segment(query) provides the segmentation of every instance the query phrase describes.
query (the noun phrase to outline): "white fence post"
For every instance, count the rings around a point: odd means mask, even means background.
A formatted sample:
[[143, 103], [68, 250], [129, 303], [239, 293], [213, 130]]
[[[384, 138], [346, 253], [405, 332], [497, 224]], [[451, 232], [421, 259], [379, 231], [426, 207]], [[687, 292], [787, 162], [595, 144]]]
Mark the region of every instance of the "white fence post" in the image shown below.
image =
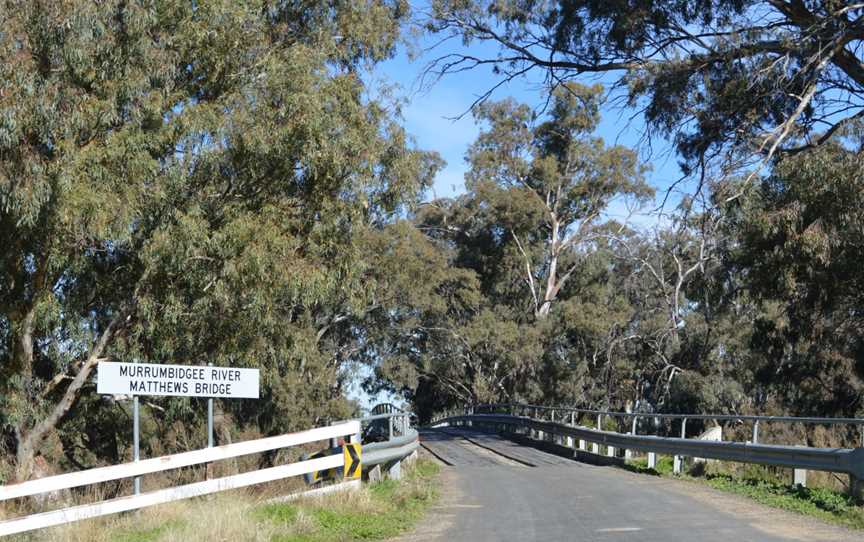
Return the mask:
[[[684, 459], [682, 455], [675, 455], [673, 459], [673, 474], [679, 474], [682, 472]], [[681, 437], [682, 439], [686, 439], [686, 428], [687, 418], [682, 418]]]

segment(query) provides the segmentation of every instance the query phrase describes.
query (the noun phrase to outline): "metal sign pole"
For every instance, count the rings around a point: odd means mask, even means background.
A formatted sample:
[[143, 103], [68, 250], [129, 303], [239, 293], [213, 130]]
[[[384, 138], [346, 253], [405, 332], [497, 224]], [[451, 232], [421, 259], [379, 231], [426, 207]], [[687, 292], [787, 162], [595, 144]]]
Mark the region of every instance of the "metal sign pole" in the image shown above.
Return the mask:
[[213, 409], [213, 398], [208, 398], [208, 448], [212, 448], [214, 444], [214, 432]]
[[[208, 421], [207, 425], [208, 437], [208, 448], [212, 448], [214, 444], [214, 433], [213, 410], [213, 399], [211, 396], [208, 400]], [[208, 367], [212, 367], [213, 363], [208, 363]]]
[[[260, 398], [260, 370], [251, 368], [213, 367], [213, 363], [207, 363], [209, 367], [160, 363], [141, 363], [137, 358], [130, 362], [100, 361], [98, 365], [97, 394], [131, 397], [133, 402], [133, 462], [140, 461], [140, 396], [149, 395], [206, 398], [208, 407], [207, 438], [208, 448], [215, 446], [214, 423], [214, 398]], [[141, 494], [141, 476], [133, 476], [134, 495]]]
[[[140, 427], [139, 420], [139, 398], [137, 395], [133, 397], [133, 461], [138, 462], [140, 458], [140, 444], [139, 431]], [[140, 495], [140, 476], [136, 476], [134, 479], [134, 495]]]

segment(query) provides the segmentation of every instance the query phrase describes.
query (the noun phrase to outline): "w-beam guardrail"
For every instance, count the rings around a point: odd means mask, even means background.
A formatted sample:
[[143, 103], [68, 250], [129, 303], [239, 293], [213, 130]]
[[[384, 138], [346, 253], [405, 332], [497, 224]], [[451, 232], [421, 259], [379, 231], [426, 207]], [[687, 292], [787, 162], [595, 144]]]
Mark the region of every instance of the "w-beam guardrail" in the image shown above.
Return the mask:
[[[864, 448], [817, 448], [760, 444], [756, 442], [725, 442], [635, 434], [635, 430], [629, 434], [602, 430], [602, 420], [598, 422], [598, 429], [577, 425], [575, 416], [559, 421], [538, 420], [529, 415], [484, 413], [477, 412], [484, 409], [502, 408], [502, 405], [485, 405], [470, 409], [470, 413], [448, 416], [436, 420], [432, 425], [478, 426], [516, 433], [526, 433], [541, 440], [558, 437], [566, 440], [569, 447], [587, 452], [587, 443], [593, 444], [593, 452], [598, 454], [599, 446], [606, 446], [611, 456], [618, 450], [648, 452], [650, 465], [653, 454], [675, 455], [677, 468], [682, 457], [694, 457], [802, 469], [844, 473], [850, 476], [850, 492], [860, 499], [864, 497]], [[541, 409], [560, 411], [577, 411], [582, 409], [569, 409], [528, 405], [503, 405], [513, 412], [524, 409], [526, 414], [536, 413]], [[783, 418], [788, 421], [820, 420], [812, 423], [862, 423], [859, 419]], [[602, 411], [582, 411], [588, 413], [606, 415], [614, 413]], [[700, 419], [717, 419], [725, 416], [703, 415]], [[749, 417], [765, 420], [779, 421], [777, 417]], [[655, 417], [655, 414], [631, 414], [627, 416]], [[685, 415], [694, 420], [699, 415]]]
[[415, 457], [419, 446], [419, 434], [411, 425], [412, 413], [398, 408], [390, 404], [381, 404], [372, 409], [373, 415], [360, 419], [363, 426], [362, 438], [363, 442], [363, 468], [368, 471], [378, 466], [387, 472], [389, 477], [397, 479], [401, 476], [401, 462], [409, 458]]
[[634, 435], [638, 419], [681, 420], [681, 438], [686, 438], [687, 420], [752, 422], [752, 443], [758, 443], [760, 423], [796, 423], [818, 425], [845, 425], [858, 426], [861, 434], [861, 446], [864, 447], [864, 418], [854, 418], [801, 417], [791, 416], [771, 416], [728, 414], [664, 413], [642, 412], [621, 412], [557, 406], [547, 406], [517, 403], [497, 403], [495, 404], [481, 404], [467, 408], [473, 413], [501, 413], [518, 414], [539, 418], [543, 415], [550, 417], [551, 421], [555, 421], [557, 415], [562, 422], [569, 414], [572, 426], [576, 415], [587, 415], [596, 416], [600, 428], [605, 417], [632, 421]]
[[[353, 420], [329, 426], [295, 433], [214, 447], [144, 460], [48, 477], [0, 487], [0, 502], [11, 499], [31, 496], [104, 482], [128, 478], [290, 447], [344, 437], [349, 441], [358, 442], [361, 425], [359, 421]], [[332, 455], [164, 489], [0, 521], [0, 536], [8, 535], [151, 506], [193, 497], [270, 482], [315, 471], [345, 467], [345, 454]]]

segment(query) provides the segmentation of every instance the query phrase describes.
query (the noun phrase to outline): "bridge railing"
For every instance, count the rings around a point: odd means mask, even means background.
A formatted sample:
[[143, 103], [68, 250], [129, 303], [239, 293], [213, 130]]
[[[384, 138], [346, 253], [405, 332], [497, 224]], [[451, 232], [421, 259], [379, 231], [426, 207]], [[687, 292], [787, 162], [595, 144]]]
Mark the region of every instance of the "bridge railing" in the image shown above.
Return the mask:
[[363, 465], [367, 472], [379, 467], [379, 471], [385, 471], [390, 478], [397, 479], [401, 476], [401, 462], [416, 457], [416, 453], [419, 448], [419, 434], [411, 424], [413, 413], [399, 408], [388, 403], [379, 405], [372, 409], [372, 415], [362, 418]]
[[531, 415], [536, 418], [540, 412], [547, 413], [555, 422], [555, 416], [570, 415], [571, 424], [575, 423], [573, 418], [575, 414], [580, 414], [596, 416], [598, 421], [597, 428], [602, 427], [603, 417], [619, 418], [632, 421], [631, 433], [635, 434], [639, 419], [681, 420], [681, 437], [686, 438], [687, 420], [752, 422], [752, 443], [758, 443], [760, 423], [796, 423], [818, 425], [846, 425], [857, 426], [860, 431], [861, 446], [864, 447], [864, 419], [860, 418], [799, 417], [791, 416], [771, 416], [728, 414], [664, 413], [642, 412], [623, 412], [559, 406], [548, 406], [519, 403], [496, 403], [494, 404], [480, 404], [468, 408], [474, 412], [504, 412], [514, 414]]
[[[433, 425], [479, 426], [523, 434], [540, 441], [559, 440], [576, 453], [588, 453], [588, 443], [593, 454], [599, 454], [601, 445], [606, 447], [608, 456], [617, 457], [618, 450], [624, 450], [625, 458], [634, 451], [648, 453], [648, 467], [655, 467], [657, 454], [673, 455], [675, 473], [681, 472], [684, 457], [691, 457], [776, 466], [802, 470], [815, 470], [849, 474], [850, 480], [849, 491], [859, 499], [864, 498], [864, 447], [852, 448], [819, 448], [762, 444], [756, 440], [748, 442], [730, 442], [688, 439], [684, 430], [680, 438], [637, 434], [635, 420], [639, 417], [658, 417], [682, 419], [748, 419], [756, 422], [767, 421], [862, 425], [864, 419], [808, 418], [757, 416], [624, 413], [561, 407], [546, 407], [534, 405], [508, 404], [504, 405], [483, 405], [466, 408], [465, 412], [446, 416], [435, 421]], [[628, 433], [603, 430], [602, 417], [606, 415], [633, 418], [632, 430]], [[596, 427], [588, 427], [577, 423], [576, 413], [599, 415]], [[541, 412], [549, 415], [549, 420], [537, 419]], [[572, 415], [559, 416], [563, 411]], [[552, 411], [559, 413], [557, 421]], [[757, 428], [753, 435], [759, 437]]]
[[[360, 422], [354, 420], [305, 431], [192, 451], [32, 480], [16, 484], [0, 486], [0, 502], [12, 499], [26, 497], [110, 481], [123, 479], [248, 455], [343, 437], [356, 443], [359, 438]], [[203, 495], [265, 483], [313, 472], [345, 466], [345, 454], [337, 454], [169, 488], [0, 521], [0, 536], [8, 535], [151, 506]]]

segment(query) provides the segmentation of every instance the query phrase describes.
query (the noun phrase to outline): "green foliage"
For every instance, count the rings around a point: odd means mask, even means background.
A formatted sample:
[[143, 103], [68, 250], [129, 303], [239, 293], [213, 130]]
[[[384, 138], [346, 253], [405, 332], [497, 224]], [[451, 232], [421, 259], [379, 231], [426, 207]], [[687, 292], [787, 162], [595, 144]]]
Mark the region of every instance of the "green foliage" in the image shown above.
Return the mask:
[[548, 2], [516, 0], [435, 0], [426, 28], [440, 37], [458, 37], [473, 50], [442, 56], [435, 64], [435, 70], [456, 75], [475, 67], [492, 65], [497, 79], [489, 82], [489, 94], [504, 83], [535, 70], [553, 88], [581, 77], [594, 78], [603, 73], [622, 91], [622, 100], [643, 115], [650, 136], [661, 135], [676, 144], [684, 172], [709, 172], [708, 164], [742, 167], [742, 155], [750, 157], [766, 151], [792, 152], [827, 141], [817, 133], [827, 128], [831, 134], [841, 132], [858, 121], [864, 78], [854, 44], [860, 37], [855, 24], [861, 8], [833, 0], [778, 2], [770, 0], [575, 0]]
[[592, 250], [615, 225], [605, 223], [602, 216], [613, 200], [630, 199], [639, 202], [650, 194], [634, 152], [619, 146], [609, 146], [593, 134], [598, 122], [603, 88], [569, 84], [555, 92], [548, 115], [536, 120], [528, 107], [511, 101], [487, 102], [477, 108], [474, 115], [484, 128], [468, 152], [467, 194], [451, 200], [438, 200], [417, 210], [414, 223], [446, 258], [449, 273], [463, 272], [475, 278], [469, 304], [450, 305], [454, 310], [424, 314], [432, 320], [423, 329], [416, 356], [407, 356], [421, 378], [412, 395], [424, 414], [446, 405], [449, 399], [484, 402], [520, 398], [555, 400], [593, 400], [600, 394], [587, 374], [592, 371], [591, 362], [610, 340], [608, 323], [616, 317], [622, 334], [630, 316], [624, 293], [616, 290], [611, 254], [605, 250]]
[[661, 456], [657, 455], [654, 468], [649, 468], [647, 458], [640, 458], [627, 461], [623, 468], [642, 474], [647, 474], [667, 476], [673, 474], [674, 463], [672, 456]]
[[[382, 229], [413, 206], [441, 163], [435, 156], [417, 151], [392, 114], [392, 104], [371, 99], [358, 71], [392, 54], [408, 5], [402, 1], [273, 3], [212, 0], [193, 3], [167, 0], [156, 2], [66, 2], [50, 8], [40, 1], [6, 2], [0, 13], [0, 232], [0, 420], [4, 443], [18, 459], [21, 477], [49, 434], [58, 432], [66, 456], [78, 467], [128, 457], [128, 446], [102, 450], [102, 441], [116, 442], [118, 405], [95, 399], [90, 375], [99, 358], [261, 367], [263, 400], [225, 403], [234, 421], [271, 433], [306, 427], [328, 416], [343, 417], [352, 412], [341, 391], [350, 368], [345, 359], [366, 332], [362, 318], [380, 307], [366, 248]], [[185, 399], [155, 399], [157, 430], [193, 422], [202, 413]]]
[[405, 531], [419, 519], [436, 498], [436, 479], [439, 469], [437, 464], [427, 460], [418, 460], [416, 464], [404, 470], [405, 477], [404, 481], [386, 480], [373, 484], [361, 491], [368, 492], [370, 502], [361, 504], [362, 499], [347, 498], [343, 501], [330, 501], [321, 506], [314, 502], [286, 505], [268, 505], [258, 509], [254, 513], [264, 520], [289, 526], [298, 522], [301, 515], [310, 517], [313, 525], [298, 533], [276, 538], [286, 542], [344, 540], [382, 540], [391, 538]]
[[864, 529], [864, 511], [850, 496], [823, 488], [811, 488], [751, 479], [738, 479], [729, 475], [717, 474], [708, 476], [706, 481], [711, 487], [736, 494], [743, 495], [763, 504], [817, 518], [821, 520], [842, 525], [856, 529]]
[[[756, 319], [751, 341], [756, 375], [783, 403], [803, 412], [850, 413], [861, 407], [861, 392], [864, 388], [864, 350], [860, 332], [864, 323], [857, 309], [861, 304], [864, 281], [860, 259], [862, 244], [860, 232], [864, 219], [864, 193], [861, 189], [861, 153], [832, 144], [781, 162], [773, 174], [730, 210], [739, 244], [730, 250], [728, 259], [733, 271], [746, 273], [752, 296], [768, 309]], [[782, 384], [790, 381], [798, 383], [793, 388]]]
[[[417, 408], [436, 410], [461, 401], [528, 401], [650, 411], [770, 413], [856, 417], [861, 415], [864, 368], [860, 311], [864, 281], [860, 266], [862, 217], [861, 154], [857, 149], [835, 141], [780, 161], [759, 186], [719, 185], [712, 188], [716, 207], [699, 210], [686, 198], [667, 225], [644, 232], [610, 222], [593, 225], [589, 243], [575, 243], [560, 252], [555, 264], [573, 272], [551, 298], [548, 315], [539, 310], [530, 293], [553, 283], [553, 228], [544, 220], [543, 198], [536, 198], [532, 183], [521, 184], [519, 174], [530, 180], [538, 152], [519, 155], [531, 142], [528, 111], [512, 104], [489, 102], [481, 109], [494, 120], [472, 149], [471, 193], [454, 201], [439, 202], [418, 213], [418, 226], [443, 247], [457, 267], [470, 270], [478, 276], [482, 307], [469, 319], [443, 322], [462, 343], [441, 343], [441, 363], [429, 366], [430, 381], [415, 388]], [[831, 446], [856, 446], [858, 441], [852, 429], [827, 435], [813, 427], [777, 435], [779, 442]], [[595, 154], [585, 159], [603, 162]]]
[[[762, 504], [816, 518], [826, 522], [838, 524], [855, 529], [864, 529], [864, 511], [851, 496], [825, 488], [811, 488], [791, 485], [766, 472], [764, 468], [756, 465], [746, 465], [746, 467], [756, 467], [740, 476], [734, 476], [716, 468], [704, 477], [688, 477], [690, 481], [703, 482], [716, 489], [744, 496]], [[647, 469], [647, 459], [630, 460], [624, 468], [642, 474], [669, 476], [673, 475], [673, 458], [669, 456], [657, 456], [656, 469]]]
[[163, 538], [172, 531], [178, 529], [183, 523], [178, 520], [169, 520], [158, 526], [143, 530], [137, 529], [133, 531], [118, 533], [114, 539], [117, 542], [154, 542]]

